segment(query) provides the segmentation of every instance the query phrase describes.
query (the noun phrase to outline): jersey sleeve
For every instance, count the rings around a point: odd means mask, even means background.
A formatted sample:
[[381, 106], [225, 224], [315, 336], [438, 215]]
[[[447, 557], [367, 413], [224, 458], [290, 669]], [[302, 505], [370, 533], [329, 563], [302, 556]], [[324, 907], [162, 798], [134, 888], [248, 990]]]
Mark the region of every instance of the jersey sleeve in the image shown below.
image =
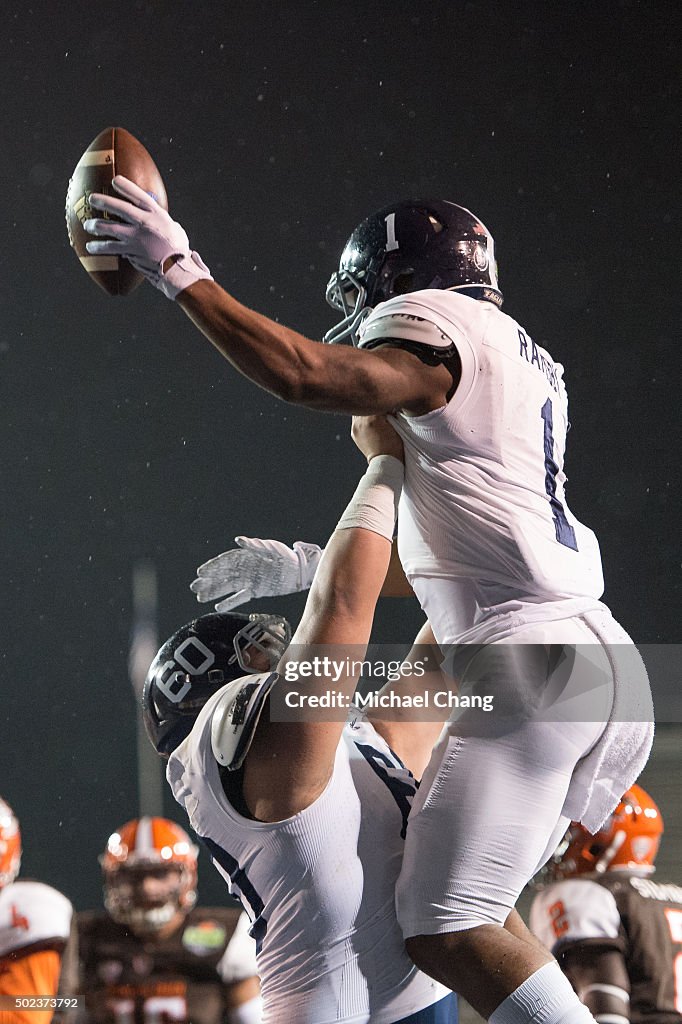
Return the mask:
[[217, 967], [218, 973], [225, 984], [232, 984], [257, 975], [256, 950], [255, 940], [249, 934], [249, 921], [247, 915], [242, 912], [234, 932]]
[[615, 899], [610, 891], [593, 881], [572, 879], [555, 884], [540, 892], [532, 904], [530, 914], [530, 929], [552, 953], [576, 942], [598, 942], [619, 949], [623, 948], [620, 916]]
[[394, 298], [380, 304], [362, 324], [359, 333], [359, 348], [373, 348], [385, 342], [405, 342], [434, 349], [446, 350], [454, 346], [459, 357], [461, 368], [460, 380], [457, 389], [458, 405], [471, 391], [477, 378], [479, 363], [474, 339], [480, 334], [480, 302], [455, 293], [425, 290]]

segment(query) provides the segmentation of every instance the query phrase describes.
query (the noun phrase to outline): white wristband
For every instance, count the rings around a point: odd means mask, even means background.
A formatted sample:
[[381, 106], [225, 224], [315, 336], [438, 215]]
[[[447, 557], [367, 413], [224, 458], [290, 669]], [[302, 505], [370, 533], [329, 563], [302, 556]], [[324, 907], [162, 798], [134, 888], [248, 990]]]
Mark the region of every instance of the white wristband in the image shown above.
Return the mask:
[[197, 252], [191, 251], [189, 255], [184, 255], [171, 266], [166, 273], [162, 273], [158, 282], [151, 282], [169, 298], [173, 300], [183, 291], [192, 284], [199, 280], [213, 280], [212, 274]]
[[398, 459], [389, 455], [380, 455], [372, 458], [364, 475], [361, 479], [354, 495], [338, 523], [337, 530], [360, 527], [376, 533], [392, 541], [399, 501], [404, 478], [404, 464]]

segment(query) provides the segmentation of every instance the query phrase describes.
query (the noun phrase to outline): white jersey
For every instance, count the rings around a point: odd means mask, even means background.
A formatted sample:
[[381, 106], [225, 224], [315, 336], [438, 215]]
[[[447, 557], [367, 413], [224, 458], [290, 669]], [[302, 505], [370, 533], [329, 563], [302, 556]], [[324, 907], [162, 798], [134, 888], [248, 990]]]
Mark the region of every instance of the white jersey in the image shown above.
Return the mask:
[[68, 899], [55, 889], [43, 883], [30, 881], [17, 881], [0, 889], [0, 959], [34, 945], [55, 940], [55, 944], [64, 943], [69, 938], [72, 912], [72, 906]]
[[420, 577], [456, 581], [450, 598], [459, 610], [439, 622], [438, 608], [427, 608], [439, 642], [453, 642], [482, 619], [513, 613], [516, 625], [529, 621], [566, 617], [596, 608], [604, 586], [597, 537], [574, 517], [565, 503], [563, 466], [568, 416], [563, 370], [515, 321], [492, 304], [451, 291], [426, 289], [379, 304], [361, 327], [361, 343], [400, 338], [442, 348], [453, 342], [461, 359], [461, 378], [452, 399], [443, 407], [421, 416], [398, 415], [391, 420], [404, 441], [406, 458], [405, 483], [400, 504], [398, 534], [401, 562], [421, 601], [425, 587]]
[[620, 914], [613, 894], [601, 884], [588, 878], [565, 879], [541, 889], [535, 897], [531, 906], [529, 921], [530, 930], [553, 953], [561, 944], [586, 940], [618, 938], [621, 926]]
[[407, 956], [395, 911], [395, 885], [402, 862], [407, 817], [416, 788], [414, 779], [368, 722], [359, 719], [347, 725], [337, 751], [332, 777], [323, 793], [306, 809], [283, 822], [265, 823], [248, 819], [236, 812], [224, 795], [219, 768], [211, 748], [211, 719], [222, 689], [203, 707], [189, 736], [169, 758], [167, 777], [176, 798], [185, 808], [194, 831], [203, 839], [217, 867], [252, 919], [251, 933], [256, 940], [264, 1006], [263, 1024], [368, 1024], [391, 1024], [439, 1001], [448, 991], [416, 969]]

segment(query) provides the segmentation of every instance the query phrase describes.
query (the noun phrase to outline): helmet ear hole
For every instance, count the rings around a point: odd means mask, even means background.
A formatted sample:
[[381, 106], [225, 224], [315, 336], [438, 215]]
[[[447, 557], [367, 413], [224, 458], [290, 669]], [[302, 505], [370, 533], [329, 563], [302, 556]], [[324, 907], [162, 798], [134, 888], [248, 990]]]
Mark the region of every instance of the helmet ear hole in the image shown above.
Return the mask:
[[415, 290], [414, 282], [415, 280], [415, 271], [411, 269], [397, 274], [393, 280], [393, 295], [407, 295]]
[[394, 279], [393, 284], [393, 291], [395, 295], [400, 295], [407, 294], [413, 290], [414, 271], [411, 269], [397, 275]]

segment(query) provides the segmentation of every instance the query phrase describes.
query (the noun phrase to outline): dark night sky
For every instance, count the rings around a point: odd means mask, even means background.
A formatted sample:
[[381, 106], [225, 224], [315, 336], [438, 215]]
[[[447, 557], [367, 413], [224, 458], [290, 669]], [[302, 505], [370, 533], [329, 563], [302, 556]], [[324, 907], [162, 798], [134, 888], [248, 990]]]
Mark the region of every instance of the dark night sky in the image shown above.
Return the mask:
[[[348, 233], [367, 213], [397, 197], [438, 195], [474, 209], [495, 234], [506, 309], [565, 365], [573, 420], [567, 456], [570, 506], [601, 538], [610, 607], [639, 642], [679, 641], [676, 588], [680, 561], [673, 494], [678, 413], [673, 326], [677, 319], [679, 225], [675, 213], [679, 5], [628, 0], [606, 4], [385, 3], [153, 2], [48, 4], [5, 5], [0, 57], [5, 128], [0, 156], [3, 237], [0, 354], [3, 430], [3, 616], [1, 789], [23, 821], [26, 871], [64, 888], [81, 908], [99, 900], [97, 857], [111, 829], [136, 813], [133, 705], [126, 677], [131, 565], [144, 556], [158, 564], [164, 637], [198, 608], [186, 586], [199, 562], [227, 547], [236, 533], [325, 542], [363, 465], [348, 439], [348, 421], [285, 406], [237, 376], [171, 303], [146, 285], [128, 299], [110, 300], [89, 281], [68, 246], [62, 209], [69, 175], [90, 140], [107, 124], [122, 124], [146, 143], [165, 178], [171, 207], [219, 281], [244, 302], [316, 338], [334, 322], [323, 292]], [[407, 643], [420, 618], [408, 601], [379, 611], [379, 635]], [[294, 597], [277, 603], [295, 617], [302, 603]], [[220, 893], [205, 871], [204, 893]]]

